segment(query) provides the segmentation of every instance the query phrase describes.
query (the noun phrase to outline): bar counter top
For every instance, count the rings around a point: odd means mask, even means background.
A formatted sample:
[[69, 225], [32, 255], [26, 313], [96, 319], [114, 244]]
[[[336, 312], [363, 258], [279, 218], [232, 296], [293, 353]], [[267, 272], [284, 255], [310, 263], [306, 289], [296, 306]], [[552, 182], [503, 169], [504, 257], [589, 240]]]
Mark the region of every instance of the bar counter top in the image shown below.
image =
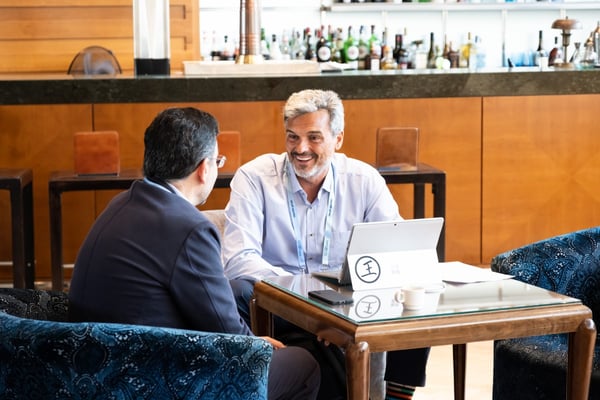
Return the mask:
[[463, 69], [444, 71], [433, 70], [351, 71], [283, 76], [185, 76], [177, 72], [170, 76], [136, 77], [129, 75], [121, 75], [114, 77], [75, 77], [64, 74], [0, 74], [0, 105], [51, 104], [138, 103], [167, 102], [202, 102], [269, 101], [285, 100], [292, 92], [308, 88], [332, 89], [344, 99], [429, 98], [588, 94], [600, 93], [600, 69], [582, 70], [524, 68], [504, 68], [474, 72]]

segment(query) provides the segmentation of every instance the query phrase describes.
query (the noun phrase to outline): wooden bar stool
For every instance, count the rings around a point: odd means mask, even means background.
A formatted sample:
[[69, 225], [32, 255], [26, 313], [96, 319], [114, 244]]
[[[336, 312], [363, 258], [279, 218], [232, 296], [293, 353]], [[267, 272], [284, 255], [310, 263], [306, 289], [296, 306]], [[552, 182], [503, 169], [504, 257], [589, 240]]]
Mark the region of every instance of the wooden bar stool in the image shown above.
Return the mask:
[[34, 281], [35, 277], [34, 266], [35, 262], [34, 253], [33, 204], [33, 174], [31, 169], [0, 169], [0, 190], [10, 190], [10, 196], [11, 215], [12, 233], [12, 254], [13, 276], [13, 286], [16, 288], [34, 288]]

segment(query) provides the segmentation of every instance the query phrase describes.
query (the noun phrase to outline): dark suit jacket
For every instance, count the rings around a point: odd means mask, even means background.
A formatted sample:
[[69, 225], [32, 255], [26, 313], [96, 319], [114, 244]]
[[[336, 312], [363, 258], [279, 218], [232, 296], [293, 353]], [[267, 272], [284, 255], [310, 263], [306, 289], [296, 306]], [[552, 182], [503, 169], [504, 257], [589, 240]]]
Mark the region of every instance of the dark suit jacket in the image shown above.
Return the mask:
[[241, 334], [251, 334], [250, 329], [239, 315], [229, 282], [224, 275], [220, 253], [220, 238], [215, 226], [191, 204], [177, 195], [143, 181], [136, 181], [130, 189], [116, 196], [94, 223], [79, 252], [75, 265], [69, 293], [70, 318], [74, 321], [103, 321]]

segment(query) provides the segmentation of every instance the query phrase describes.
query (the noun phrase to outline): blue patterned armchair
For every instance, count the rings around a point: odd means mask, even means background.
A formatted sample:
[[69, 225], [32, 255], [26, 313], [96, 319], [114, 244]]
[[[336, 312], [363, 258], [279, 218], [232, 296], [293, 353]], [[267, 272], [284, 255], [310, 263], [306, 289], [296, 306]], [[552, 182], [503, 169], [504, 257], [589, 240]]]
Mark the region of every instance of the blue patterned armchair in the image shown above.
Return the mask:
[[243, 399], [266, 399], [268, 368], [273, 350], [266, 341], [254, 337], [132, 325], [101, 323], [67, 323], [68, 300], [65, 293], [26, 289], [0, 289], [0, 392], [3, 399]]
[[[579, 299], [592, 310], [595, 325], [600, 327], [600, 226], [546, 239], [496, 256], [491, 260], [491, 270], [512, 275], [518, 280], [522, 281]], [[494, 352], [494, 371], [493, 400], [516, 399], [528, 400], [564, 399], [566, 391], [566, 378], [568, 339], [567, 335], [561, 334], [496, 341]], [[600, 343], [597, 339], [595, 349], [589, 399], [600, 399]]]

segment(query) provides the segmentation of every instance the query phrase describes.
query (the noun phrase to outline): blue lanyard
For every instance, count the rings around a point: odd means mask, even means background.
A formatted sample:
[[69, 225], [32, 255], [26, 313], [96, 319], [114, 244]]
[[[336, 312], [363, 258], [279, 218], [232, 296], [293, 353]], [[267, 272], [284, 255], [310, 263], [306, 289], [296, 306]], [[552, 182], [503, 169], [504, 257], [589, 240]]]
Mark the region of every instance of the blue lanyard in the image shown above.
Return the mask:
[[[302, 236], [300, 230], [300, 225], [298, 221], [298, 216], [291, 185], [291, 179], [293, 172], [291, 162], [286, 158], [287, 165], [285, 170], [287, 178], [286, 186], [287, 194], [287, 200], [292, 226], [294, 231], [298, 261], [298, 266], [303, 272], [307, 272], [307, 266], [305, 253], [302, 241]], [[333, 180], [331, 192], [329, 194], [325, 224], [325, 228], [323, 244], [322, 265], [329, 266], [329, 257], [332, 233], [332, 217], [334, 208], [335, 196], [335, 170], [332, 163], [331, 165]]]

